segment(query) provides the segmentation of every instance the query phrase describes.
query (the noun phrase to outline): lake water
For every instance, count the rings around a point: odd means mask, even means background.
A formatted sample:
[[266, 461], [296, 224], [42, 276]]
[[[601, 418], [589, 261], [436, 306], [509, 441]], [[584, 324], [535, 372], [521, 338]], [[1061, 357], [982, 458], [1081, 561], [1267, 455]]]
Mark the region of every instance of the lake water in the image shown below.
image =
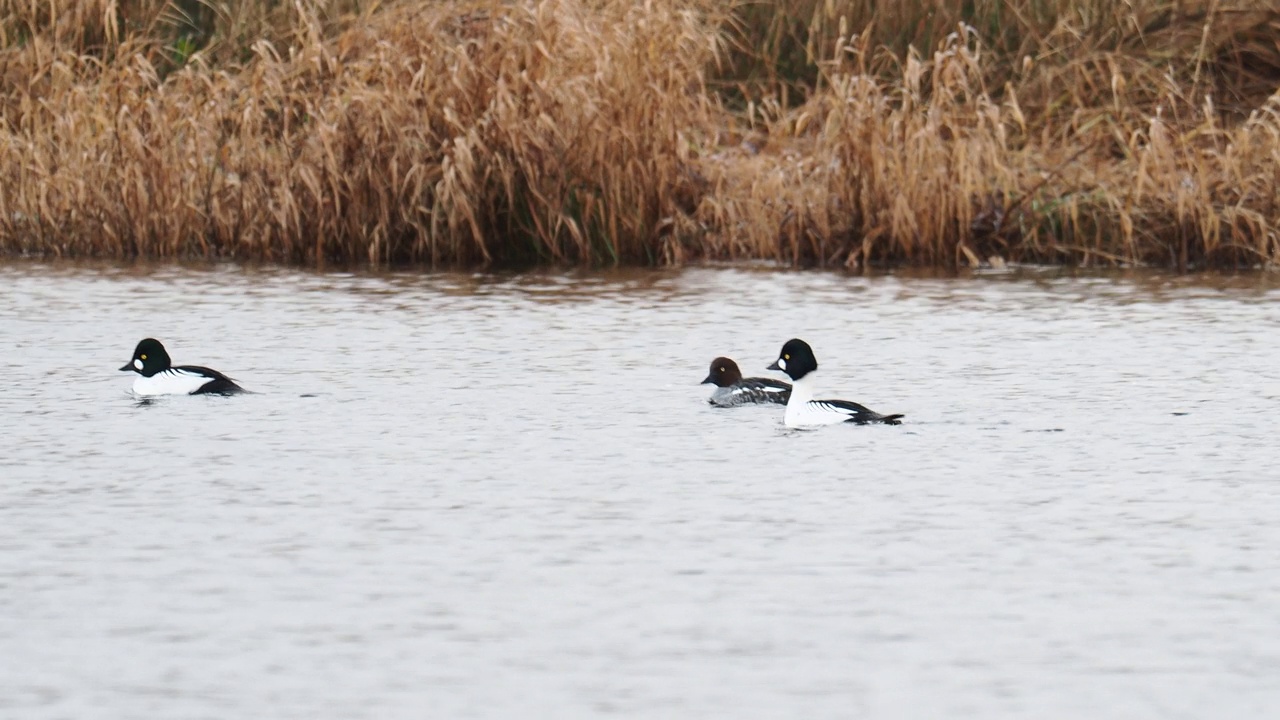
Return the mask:
[[[1132, 718], [1269, 717], [1280, 700], [1280, 279], [1264, 276], [1070, 275], [1053, 270], [963, 278], [858, 277], [749, 268], [570, 274], [327, 274], [246, 268], [137, 268], [9, 263], [0, 279], [0, 718]], [[758, 376], [792, 335], [813, 344], [828, 394], [908, 416], [902, 427], [832, 427], [806, 433], [783, 430], [781, 407], [709, 408], [701, 381], [713, 356], [727, 354]], [[127, 392], [134, 375], [117, 371], [143, 336], [160, 337], [177, 363], [211, 365], [258, 393], [233, 398], [175, 397], [140, 406]]]

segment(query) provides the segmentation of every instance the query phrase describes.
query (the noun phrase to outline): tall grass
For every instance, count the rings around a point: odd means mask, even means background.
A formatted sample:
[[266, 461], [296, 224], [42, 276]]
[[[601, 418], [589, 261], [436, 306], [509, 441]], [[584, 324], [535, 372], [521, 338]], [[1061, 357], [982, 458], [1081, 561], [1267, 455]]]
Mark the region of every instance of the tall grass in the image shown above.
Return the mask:
[[904, 1], [802, 0], [725, 5], [704, 0], [444, 0], [428, 3], [339, 0], [216, 4], [191, 0], [0, 0], [0, 251], [13, 254], [236, 258], [308, 263], [678, 263], [705, 258], [757, 258], [858, 268], [884, 264], [967, 265], [1013, 261], [1159, 265], [1182, 268], [1280, 263], [1277, 209], [1280, 199], [1280, 13], [1263, 1], [1045, 0]]
[[[721, 247], [725, 255], [773, 244], [782, 258], [796, 263], [964, 265], [1009, 261], [1150, 264], [1178, 267], [1273, 265], [1280, 259], [1277, 219], [1280, 113], [1280, 48], [1274, 44], [1280, 13], [1263, 3], [1073, 2], [874, 3], [833, 1], [791, 3], [799, 17], [810, 16], [804, 49], [817, 76], [803, 102], [788, 107], [775, 99], [790, 96], [763, 73], [745, 94], [763, 98], [748, 110], [758, 130], [782, 148], [773, 162], [744, 152], [723, 154], [714, 173], [717, 182], [735, 188], [707, 202], [722, 225], [747, 216], [735, 229], [755, 240]], [[787, 38], [756, 39], [761, 47], [785, 46]]]
[[245, 64], [219, 68], [197, 52], [188, 65], [161, 76], [156, 45], [131, 37], [93, 48], [109, 31], [47, 40], [37, 34], [5, 51], [12, 67], [3, 103], [7, 127], [0, 139], [0, 173], [10, 179], [0, 194], [0, 241], [10, 251], [71, 255], [228, 256], [290, 261], [565, 262], [671, 262], [669, 209], [690, 192], [689, 132], [708, 125], [714, 105], [702, 86], [716, 49], [716, 35], [705, 27], [705, 13], [660, 2], [648, 7], [620, 3], [598, 6], [574, 0], [517, 3], [471, 2], [396, 5], [370, 14], [330, 37], [314, 9], [301, 4], [279, 41], [258, 41]]

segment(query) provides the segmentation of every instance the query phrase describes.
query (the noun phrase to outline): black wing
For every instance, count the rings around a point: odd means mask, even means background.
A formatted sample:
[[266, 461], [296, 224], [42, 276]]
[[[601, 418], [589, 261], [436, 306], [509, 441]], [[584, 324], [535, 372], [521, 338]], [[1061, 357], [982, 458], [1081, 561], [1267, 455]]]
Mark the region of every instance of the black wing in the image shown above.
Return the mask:
[[734, 385], [734, 396], [739, 396], [751, 402], [786, 404], [790, 398], [791, 386], [787, 383], [765, 378], [747, 378]]
[[841, 412], [849, 416], [847, 422], [852, 422], [858, 424], [874, 424], [901, 425], [902, 414], [881, 415], [855, 402], [840, 400], [817, 400], [812, 402], [820, 406], [824, 406], [834, 411]]
[[206, 367], [198, 366], [179, 366], [174, 369], [206, 377], [209, 381], [190, 394], [214, 394], [227, 395], [245, 392], [243, 388], [237, 385], [232, 379], [221, 373]]

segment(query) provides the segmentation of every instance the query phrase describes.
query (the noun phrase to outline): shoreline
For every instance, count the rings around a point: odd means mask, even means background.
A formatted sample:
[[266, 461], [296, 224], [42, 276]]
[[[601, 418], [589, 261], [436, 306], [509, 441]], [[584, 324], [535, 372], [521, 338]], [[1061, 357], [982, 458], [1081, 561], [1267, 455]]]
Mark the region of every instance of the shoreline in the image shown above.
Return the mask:
[[938, 282], [1110, 282], [1147, 286], [1151, 289], [1202, 286], [1206, 288], [1280, 290], [1280, 273], [1265, 269], [1211, 268], [1180, 272], [1172, 268], [1011, 264], [1001, 268], [933, 267], [864, 268], [854, 271], [838, 267], [798, 267], [771, 261], [751, 260], [690, 262], [679, 266], [620, 265], [616, 266], [547, 265], [471, 267], [467, 266], [328, 264], [322, 266], [251, 261], [165, 258], [61, 258], [11, 257], [0, 255], [0, 273], [33, 274], [51, 273], [94, 274], [125, 277], [172, 276], [226, 273], [244, 278], [299, 275], [319, 278], [340, 277], [396, 280], [457, 278], [483, 283], [518, 280], [536, 282], [541, 278], [556, 282], [578, 279], [611, 282], [659, 281], [665, 278], [675, 279], [685, 273], [735, 273], [745, 277], [783, 275], [809, 275], [854, 281], [892, 281], [904, 284]]

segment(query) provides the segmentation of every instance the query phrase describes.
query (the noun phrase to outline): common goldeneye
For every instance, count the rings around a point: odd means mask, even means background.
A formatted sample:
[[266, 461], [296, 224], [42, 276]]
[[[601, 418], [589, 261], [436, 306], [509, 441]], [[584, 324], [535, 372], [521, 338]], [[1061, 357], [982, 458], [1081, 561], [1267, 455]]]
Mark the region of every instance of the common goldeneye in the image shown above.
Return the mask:
[[718, 357], [711, 362], [709, 375], [701, 383], [717, 385], [709, 399], [710, 404], [720, 407], [728, 407], [756, 403], [774, 403], [785, 404], [791, 393], [791, 386], [787, 383], [766, 378], [743, 378], [738, 365], [731, 359], [724, 357]]
[[221, 373], [205, 367], [195, 366], [172, 366], [170, 358], [162, 344], [153, 338], [147, 338], [138, 343], [131, 362], [121, 367], [120, 371], [134, 371], [140, 375], [135, 379], [132, 390], [135, 394], [143, 396], [178, 394], [220, 394], [227, 395], [245, 391], [233, 381]]
[[878, 424], [899, 425], [902, 414], [882, 415], [854, 402], [839, 400], [813, 400], [814, 389], [812, 385], [818, 365], [810, 346], [801, 339], [790, 339], [782, 348], [779, 357], [768, 369], [784, 371], [792, 380], [793, 386], [784, 416], [784, 424], [791, 428], [807, 428], [849, 422], [860, 424]]

